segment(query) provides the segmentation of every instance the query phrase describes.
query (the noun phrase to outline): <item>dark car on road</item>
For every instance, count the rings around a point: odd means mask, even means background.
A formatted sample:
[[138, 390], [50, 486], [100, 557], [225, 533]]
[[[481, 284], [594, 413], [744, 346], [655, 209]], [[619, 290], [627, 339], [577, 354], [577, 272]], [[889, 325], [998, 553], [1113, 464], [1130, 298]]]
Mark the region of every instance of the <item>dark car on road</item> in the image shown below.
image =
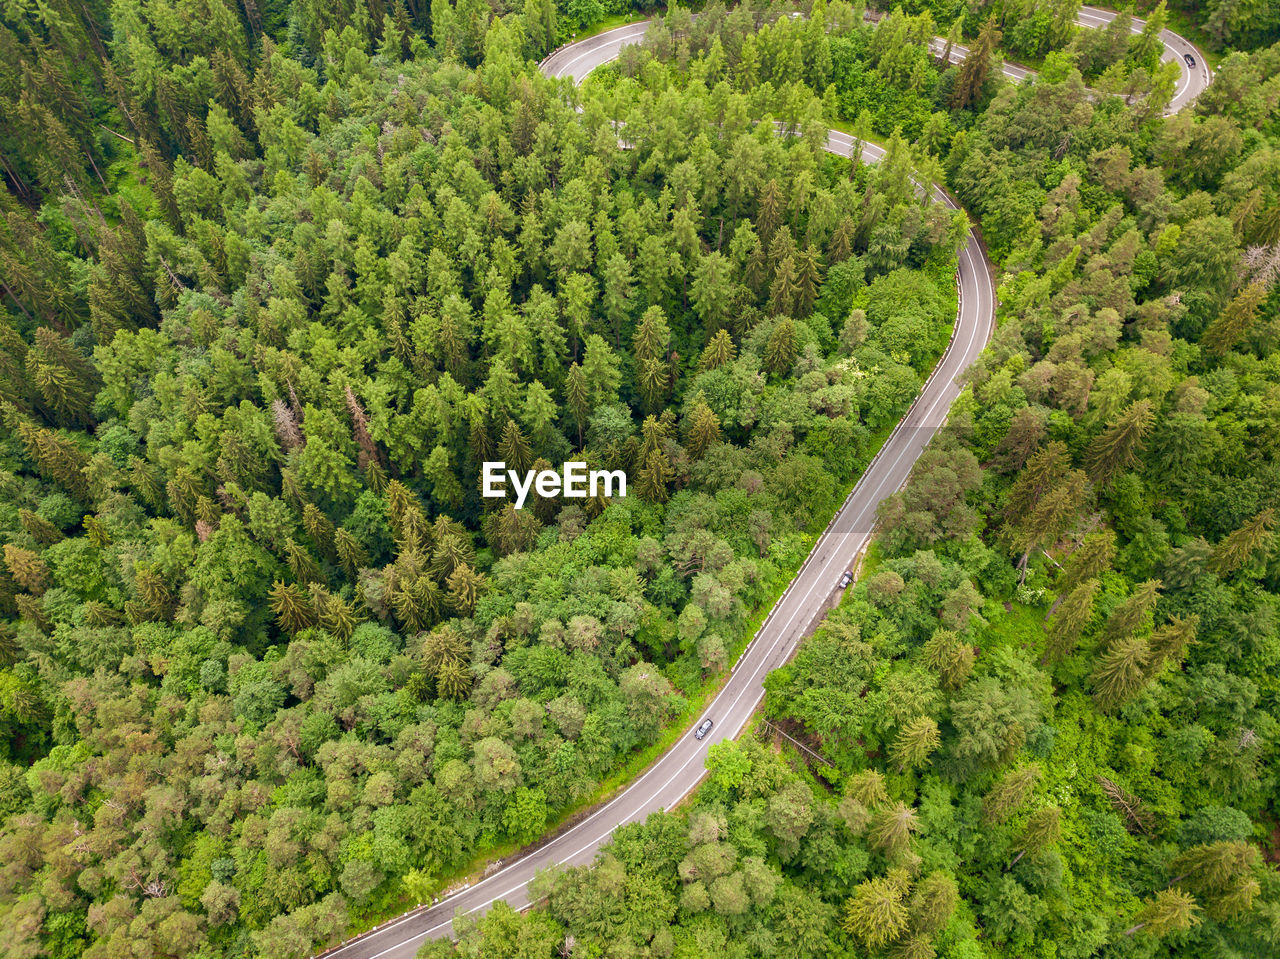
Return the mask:
[[699, 740], [703, 739], [713, 726], [713, 721], [709, 719], [705, 719], [697, 728], [695, 731], [695, 738]]
[[1196, 65], [1196, 60], [1193, 55], [1189, 53], [1184, 53], [1184, 59], [1188, 66], [1194, 68]]

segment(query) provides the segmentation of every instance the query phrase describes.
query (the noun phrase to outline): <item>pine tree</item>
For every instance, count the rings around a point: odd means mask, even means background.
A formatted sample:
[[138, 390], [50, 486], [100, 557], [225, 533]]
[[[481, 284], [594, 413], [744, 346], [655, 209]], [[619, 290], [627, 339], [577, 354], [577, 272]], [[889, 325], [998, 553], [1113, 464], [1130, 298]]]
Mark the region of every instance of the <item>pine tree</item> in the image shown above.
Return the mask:
[[424, 665], [428, 673], [436, 676], [444, 666], [450, 663], [466, 663], [470, 657], [470, 649], [466, 640], [456, 628], [449, 624], [444, 624], [434, 629], [422, 641], [421, 653]]
[[1258, 280], [1247, 286], [1229, 302], [1216, 319], [1212, 321], [1201, 337], [1201, 341], [1211, 353], [1219, 357], [1224, 356], [1238, 343], [1245, 338], [1255, 322], [1259, 311], [1268, 294], [1267, 286]]
[[938, 674], [942, 686], [947, 689], [957, 689], [964, 684], [972, 671], [975, 659], [975, 655], [972, 647], [951, 630], [939, 629], [934, 632], [923, 648], [923, 658], [926, 666]]
[[702, 352], [699, 363], [699, 370], [703, 372], [720, 368], [734, 361], [736, 354], [736, 349], [727, 330], [721, 328], [710, 339]]
[[1155, 419], [1150, 400], [1144, 399], [1133, 403], [1124, 411], [1092, 442], [1086, 453], [1085, 459], [1089, 475], [1096, 483], [1104, 485], [1116, 474], [1137, 464], [1139, 454], [1144, 448], [1143, 440], [1153, 426]]
[[1178, 888], [1169, 888], [1158, 891], [1153, 898], [1144, 902], [1135, 917], [1139, 921], [1125, 930], [1125, 934], [1131, 936], [1140, 931], [1157, 938], [1162, 938], [1171, 932], [1184, 932], [1201, 922], [1195, 913], [1198, 907], [1195, 897]]
[[1041, 775], [1041, 768], [1036, 762], [1008, 771], [986, 795], [983, 800], [984, 820], [987, 824], [1003, 823], [1028, 799]]
[[1060, 604], [1046, 628], [1046, 642], [1042, 665], [1060, 662], [1072, 655], [1082, 634], [1092, 618], [1094, 601], [1101, 583], [1096, 579], [1089, 579], [1074, 588]]
[[1095, 701], [1102, 711], [1111, 712], [1135, 698], [1148, 683], [1151, 654], [1147, 638], [1139, 636], [1130, 636], [1114, 642], [1100, 660], [1090, 677]]
[[1243, 526], [1229, 534], [1215, 546], [1209, 568], [1220, 577], [1226, 577], [1243, 568], [1256, 553], [1269, 550], [1272, 540], [1272, 529], [1275, 524], [1275, 511], [1269, 508], [1263, 510], [1246, 522]]

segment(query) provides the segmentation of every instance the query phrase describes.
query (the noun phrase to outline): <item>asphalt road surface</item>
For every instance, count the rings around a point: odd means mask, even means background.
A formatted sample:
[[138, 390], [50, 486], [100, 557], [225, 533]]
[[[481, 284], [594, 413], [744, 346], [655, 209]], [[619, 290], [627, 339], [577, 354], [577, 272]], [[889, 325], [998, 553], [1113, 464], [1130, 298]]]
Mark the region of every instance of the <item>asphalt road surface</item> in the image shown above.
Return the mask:
[[[501, 899], [517, 910], [530, 904], [528, 884], [543, 869], [590, 864], [617, 827], [645, 819], [650, 813], [672, 807], [691, 792], [702, 778], [708, 749], [716, 743], [738, 735], [764, 696], [763, 680], [771, 670], [785, 663], [833, 595], [842, 572], [849, 568], [872, 536], [878, 504], [905, 484], [914, 463], [944, 420], [960, 389], [957, 378], [980, 354], [994, 330], [996, 304], [991, 266], [972, 235], [960, 251], [957, 272], [959, 307], [951, 343], [903, 420], [899, 423], [815, 545], [807, 559], [733, 669], [726, 684], [697, 722], [638, 779], [571, 829], [438, 904], [410, 912], [326, 954], [326, 959], [411, 959], [427, 939], [451, 935], [454, 915], [482, 912]], [[647, 22], [626, 25], [556, 51], [541, 66], [547, 76], [583, 79], [591, 70], [616, 58], [621, 47], [643, 40]], [[1181, 55], [1195, 47], [1165, 30], [1166, 59], [1177, 58], [1184, 68], [1175, 105], [1191, 102], [1210, 81], [1207, 69], [1190, 70]], [[855, 138], [830, 130], [826, 149], [841, 156], [852, 156]], [[1078, 22], [1093, 27], [1109, 21], [1115, 13], [1083, 7]], [[868, 142], [862, 146], [861, 159], [872, 163], [884, 157], [882, 148]], [[692, 731], [706, 717], [715, 722], [707, 737], [697, 741]], [[1005, 73], [1018, 79], [1026, 78], [1026, 70], [1006, 64]], [[954, 208], [955, 203], [934, 187], [934, 199]]]

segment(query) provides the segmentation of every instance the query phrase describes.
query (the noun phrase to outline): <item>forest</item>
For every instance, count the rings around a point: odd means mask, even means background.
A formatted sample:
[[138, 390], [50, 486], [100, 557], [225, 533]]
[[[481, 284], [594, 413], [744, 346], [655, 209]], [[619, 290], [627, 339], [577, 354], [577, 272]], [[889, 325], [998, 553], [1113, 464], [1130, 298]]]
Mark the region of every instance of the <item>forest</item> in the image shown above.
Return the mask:
[[[0, 418], [0, 955], [18, 957], [305, 957], [422, 901], [585, 808], [692, 720], [927, 377], [953, 329], [957, 249], [975, 227], [997, 269], [1000, 326], [906, 489], [887, 500], [860, 579], [790, 663], [773, 673], [753, 732], [712, 748], [704, 783], [682, 807], [619, 830], [594, 867], [542, 875], [528, 914], [499, 904], [424, 956], [1269, 956], [1280, 950], [1276, 753], [1280, 652], [1280, 466], [1280, 54], [1274, 5], [1230, 3], [1140, 9], [1148, 28], [1075, 29], [1076, 3], [911, 4], [870, 18], [842, 1], [666, 10], [645, 38], [580, 88], [541, 76], [536, 61], [581, 30], [653, 9], [591, 0], [228, 3], [224, 0], [55, 0], [0, 9]], [[626, 498], [505, 502], [480, 497], [481, 463], [497, 458], [520, 472], [578, 460], [630, 476]], [[1159, 66], [1155, 35], [1174, 19], [1213, 50], [1215, 79], [1191, 111], [1163, 117], [1175, 75]], [[878, 165], [825, 152], [830, 125], [886, 146]], [[1002, 83], [999, 56], [1038, 65], [1037, 81]], [[917, 182], [944, 183], [968, 214], [930, 203]], [[972, 52], [953, 66], [927, 46], [936, 33]]]

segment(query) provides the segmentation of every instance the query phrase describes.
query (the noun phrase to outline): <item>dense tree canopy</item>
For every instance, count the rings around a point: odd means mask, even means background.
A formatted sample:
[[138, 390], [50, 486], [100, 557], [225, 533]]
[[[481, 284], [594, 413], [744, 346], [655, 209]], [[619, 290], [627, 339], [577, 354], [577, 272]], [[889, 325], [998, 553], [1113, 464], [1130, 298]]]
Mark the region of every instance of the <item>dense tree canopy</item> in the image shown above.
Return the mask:
[[[0, 954], [18, 956], [300, 956], [435, 892], [486, 851], [532, 841], [646, 745], [730, 662], [945, 347], [956, 307], [952, 272], [968, 220], [926, 200], [916, 182], [943, 179], [979, 223], [1000, 278], [1000, 327], [905, 491], [888, 499], [865, 575], [790, 664], [771, 675], [760, 737], [714, 747], [707, 780], [687, 808], [621, 830], [594, 868], [545, 877], [546, 907], [523, 918], [499, 906], [461, 935], [467, 954], [835, 955], [1268, 955], [1280, 940], [1274, 860], [1276, 703], [1280, 182], [1275, 104], [1280, 48], [1230, 53], [1194, 113], [1161, 119], [1173, 81], [1153, 60], [1152, 31], [1072, 29], [1073, 4], [921, 5], [869, 25], [846, 3], [673, 10], [586, 88], [542, 78], [534, 63], [574, 30], [633, 8], [597, 0], [380, 4], [122, 1], [6, 7], [0, 17], [0, 295], [0, 617]], [[627, 498], [484, 500], [479, 466], [494, 458], [522, 471], [578, 459], [631, 476]], [[874, 167], [825, 153], [825, 126], [840, 119], [886, 139], [887, 159]], [[1194, 13], [1224, 45], [1251, 48], [1273, 29], [1226, 3]], [[1039, 81], [1004, 86], [991, 61], [1005, 51], [1044, 64]], [[971, 49], [956, 65], [927, 45], [937, 31]]]

